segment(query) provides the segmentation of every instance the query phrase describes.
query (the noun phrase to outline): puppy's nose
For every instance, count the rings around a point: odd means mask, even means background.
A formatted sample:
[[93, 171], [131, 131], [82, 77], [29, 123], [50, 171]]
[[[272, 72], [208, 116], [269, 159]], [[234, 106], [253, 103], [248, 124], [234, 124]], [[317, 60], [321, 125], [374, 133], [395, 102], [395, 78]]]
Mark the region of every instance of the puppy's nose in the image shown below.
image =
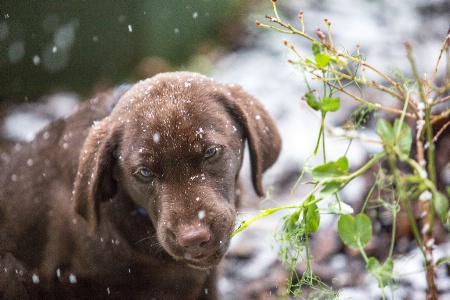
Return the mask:
[[188, 250], [198, 250], [206, 246], [210, 240], [211, 236], [209, 230], [206, 228], [198, 227], [200, 228], [196, 228], [187, 230], [180, 232], [177, 239], [180, 246]]

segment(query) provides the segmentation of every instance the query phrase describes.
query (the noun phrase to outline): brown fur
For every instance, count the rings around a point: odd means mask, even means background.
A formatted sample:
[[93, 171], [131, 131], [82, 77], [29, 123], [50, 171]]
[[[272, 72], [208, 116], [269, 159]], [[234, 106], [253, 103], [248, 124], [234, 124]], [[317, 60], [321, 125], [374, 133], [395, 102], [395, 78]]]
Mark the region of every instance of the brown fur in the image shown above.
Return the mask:
[[3, 159], [0, 177], [0, 298], [50, 298], [203, 299], [217, 298], [215, 284], [215, 268], [225, 253], [235, 224], [237, 182], [246, 139], [250, 149], [253, 184], [257, 193], [262, 195], [261, 174], [275, 162], [280, 149], [280, 139], [273, 121], [258, 102], [236, 86], [219, 84], [199, 74], [180, 72], [161, 74], [136, 84], [127, 91], [118, 89], [83, 103], [75, 113], [66, 119], [57, 120], [41, 131], [33, 142], [16, 146], [9, 157]]

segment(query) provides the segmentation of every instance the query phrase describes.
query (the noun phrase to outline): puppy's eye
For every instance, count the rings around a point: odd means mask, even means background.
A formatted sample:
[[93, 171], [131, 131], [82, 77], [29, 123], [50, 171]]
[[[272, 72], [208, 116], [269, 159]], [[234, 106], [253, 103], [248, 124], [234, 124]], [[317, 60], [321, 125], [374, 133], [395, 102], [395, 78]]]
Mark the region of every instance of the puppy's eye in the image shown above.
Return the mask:
[[212, 146], [214, 147], [211, 147], [205, 150], [204, 154], [204, 158], [207, 159], [214, 157], [218, 151], [218, 148], [216, 146]]
[[133, 173], [139, 175], [142, 177], [147, 179], [153, 177], [154, 175], [154, 173], [148, 168], [144, 167], [140, 167]]

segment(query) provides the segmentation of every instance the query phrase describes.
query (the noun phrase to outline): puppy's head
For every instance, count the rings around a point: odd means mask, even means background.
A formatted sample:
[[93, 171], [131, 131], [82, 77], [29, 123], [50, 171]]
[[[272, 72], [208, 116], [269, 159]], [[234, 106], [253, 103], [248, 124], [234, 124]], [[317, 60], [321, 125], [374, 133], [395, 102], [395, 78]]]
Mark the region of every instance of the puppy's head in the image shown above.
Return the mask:
[[126, 197], [146, 210], [156, 230], [158, 239], [163, 248], [175, 259], [182, 260], [195, 267], [208, 268], [218, 263], [228, 247], [230, 235], [234, 229], [235, 217], [236, 184], [241, 164], [246, 139], [250, 149], [253, 183], [257, 193], [263, 195], [261, 181], [262, 173], [275, 162], [280, 149], [280, 139], [273, 121], [258, 102], [236, 86], [219, 84], [203, 76], [194, 73], [181, 72], [161, 74], [136, 84], [123, 96], [109, 117], [94, 125], [81, 151], [78, 171], [73, 194], [76, 211], [88, 220], [92, 233], [96, 230], [99, 220], [101, 202]]

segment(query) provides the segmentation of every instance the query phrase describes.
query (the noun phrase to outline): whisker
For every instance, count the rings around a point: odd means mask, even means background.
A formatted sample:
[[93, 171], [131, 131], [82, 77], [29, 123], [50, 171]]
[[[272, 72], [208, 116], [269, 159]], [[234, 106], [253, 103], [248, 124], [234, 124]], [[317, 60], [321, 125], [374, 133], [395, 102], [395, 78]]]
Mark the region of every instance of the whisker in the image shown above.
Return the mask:
[[146, 240], [148, 240], [154, 237], [152, 236], [147, 237], [143, 238], [139, 240], [134, 244], [137, 244]]

